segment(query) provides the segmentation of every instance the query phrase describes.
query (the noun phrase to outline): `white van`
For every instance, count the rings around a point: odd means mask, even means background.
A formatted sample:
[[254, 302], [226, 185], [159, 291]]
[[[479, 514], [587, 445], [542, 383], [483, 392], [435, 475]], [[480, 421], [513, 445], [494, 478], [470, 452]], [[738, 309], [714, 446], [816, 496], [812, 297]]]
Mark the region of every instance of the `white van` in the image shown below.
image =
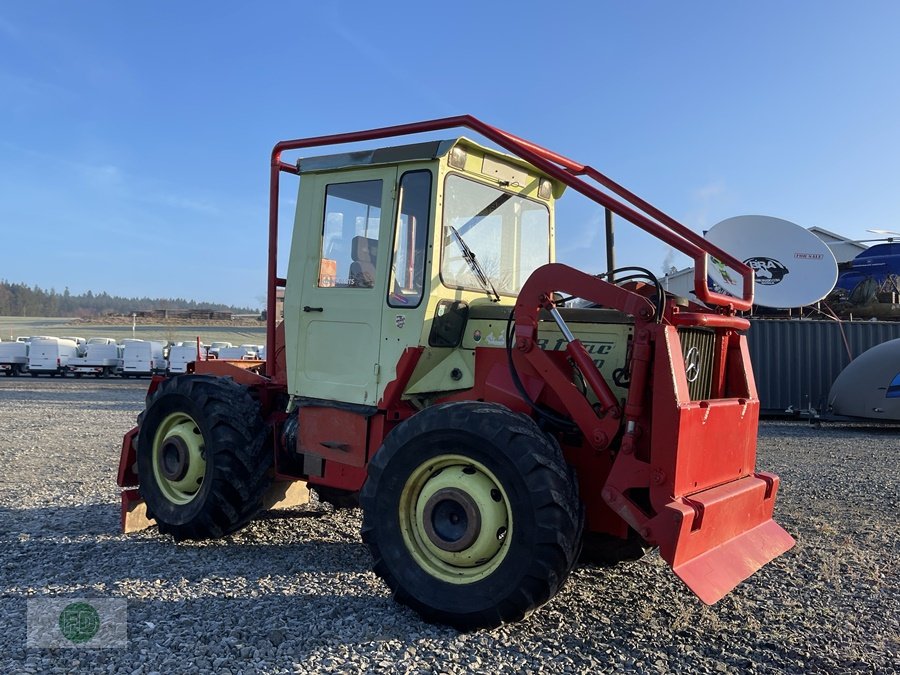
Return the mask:
[[78, 356], [84, 356], [86, 352], [86, 346], [87, 342], [84, 338], [71, 336], [63, 336], [59, 339], [67, 340], [71, 340], [75, 342]]
[[136, 377], [159, 374], [165, 374], [168, 365], [163, 354], [163, 344], [155, 341], [148, 341], [139, 340], [135, 341], [128, 341], [124, 344], [122, 377], [127, 378], [132, 376]]
[[30, 344], [28, 355], [28, 369], [31, 375], [35, 377], [40, 374], [47, 374], [52, 377], [58, 375], [65, 376], [69, 360], [77, 357], [77, 344], [72, 340], [57, 338], [33, 338]]
[[97, 377], [109, 377], [120, 373], [123, 366], [123, 348], [115, 344], [88, 343], [86, 347], [86, 355], [69, 360], [68, 370], [78, 377], [87, 374]]
[[251, 355], [253, 359], [258, 359], [259, 352], [262, 347], [261, 345], [249, 344], [243, 344], [239, 346], [246, 350]]
[[171, 347], [169, 353], [169, 374], [178, 374], [185, 373], [187, 368], [188, 363], [197, 361], [197, 344], [185, 343], [187, 344], [178, 345]]
[[219, 349], [218, 354], [218, 359], [235, 360], [247, 360], [256, 359], [256, 352], [249, 350], [244, 347], [224, 347]]
[[88, 339], [87, 346], [94, 345], [116, 345], [116, 340], [112, 338], [102, 337], [95, 337]]
[[3, 370], [6, 376], [17, 376], [28, 372], [28, 352], [29, 344], [25, 342], [16, 341], [14, 342], [6, 342], [0, 343], [0, 370]]
[[231, 348], [234, 346], [229, 342], [219, 341], [215, 341], [211, 343], [208, 352], [210, 357], [219, 358], [219, 353], [221, 349], [227, 348]]

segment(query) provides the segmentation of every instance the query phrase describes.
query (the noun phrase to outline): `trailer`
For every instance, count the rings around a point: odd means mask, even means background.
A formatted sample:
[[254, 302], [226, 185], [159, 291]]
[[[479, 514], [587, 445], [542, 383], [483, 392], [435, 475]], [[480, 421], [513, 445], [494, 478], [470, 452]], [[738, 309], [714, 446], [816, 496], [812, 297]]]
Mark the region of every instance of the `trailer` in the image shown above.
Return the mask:
[[85, 355], [71, 359], [67, 368], [77, 379], [85, 375], [92, 375], [98, 378], [103, 377], [109, 377], [120, 374], [123, 368], [123, 357], [124, 347], [114, 344], [87, 343]]
[[13, 342], [6, 342], [0, 343], [0, 368], [6, 376], [17, 376], [22, 375], [28, 372], [28, 355], [29, 343], [17, 341]]
[[218, 359], [229, 360], [257, 360], [257, 350], [243, 346], [240, 347], [224, 347], [219, 349], [218, 354]]

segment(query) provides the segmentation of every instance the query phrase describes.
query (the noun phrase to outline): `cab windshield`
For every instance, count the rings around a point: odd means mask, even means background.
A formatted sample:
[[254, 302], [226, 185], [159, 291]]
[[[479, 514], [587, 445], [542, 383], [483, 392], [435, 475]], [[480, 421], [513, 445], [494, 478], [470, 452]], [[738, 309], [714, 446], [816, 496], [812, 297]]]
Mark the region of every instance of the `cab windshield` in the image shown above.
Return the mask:
[[[444, 286], [482, 291], [492, 294], [491, 286], [501, 295], [516, 295], [525, 281], [536, 268], [550, 261], [549, 208], [542, 203], [477, 182], [455, 174], [449, 174], [445, 181], [443, 219], [443, 247], [441, 263], [441, 276]], [[466, 247], [475, 257], [474, 265], [466, 251]], [[482, 283], [482, 271], [490, 284]]]

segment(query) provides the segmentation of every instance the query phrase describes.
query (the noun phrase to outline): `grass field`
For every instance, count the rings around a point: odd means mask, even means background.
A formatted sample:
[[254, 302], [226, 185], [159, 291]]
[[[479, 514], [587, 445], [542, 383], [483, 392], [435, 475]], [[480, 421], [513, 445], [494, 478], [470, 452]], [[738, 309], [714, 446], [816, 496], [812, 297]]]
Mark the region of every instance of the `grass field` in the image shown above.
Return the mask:
[[236, 345], [241, 344], [263, 344], [265, 340], [265, 323], [237, 323], [233, 326], [223, 325], [171, 325], [138, 323], [133, 332], [131, 323], [124, 325], [93, 323], [82, 323], [77, 319], [62, 317], [12, 317], [0, 316], [0, 337], [3, 341], [12, 340], [19, 336], [45, 335], [54, 337], [73, 336], [89, 339], [93, 337], [104, 337], [113, 338], [119, 341], [125, 338], [134, 338], [167, 342], [192, 341], [199, 336], [204, 343], [208, 344], [214, 341], [226, 341]]

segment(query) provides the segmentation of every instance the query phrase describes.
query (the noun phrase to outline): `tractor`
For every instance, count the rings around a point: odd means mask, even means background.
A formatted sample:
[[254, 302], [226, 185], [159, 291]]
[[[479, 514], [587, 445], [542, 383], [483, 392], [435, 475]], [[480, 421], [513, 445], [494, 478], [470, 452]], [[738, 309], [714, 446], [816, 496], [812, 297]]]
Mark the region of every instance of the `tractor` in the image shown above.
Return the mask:
[[[363, 540], [393, 596], [428, 620], [470, 630], [521, 620], [556, 595], [584, 549], [612, 563], [653, 547], [700, 600], [712, 604], [795, 542], [772, 518], [779, 478], [755, 469], [759, 404], [744, 335], [750, 324], [738, 314], [752, 306], [753, 276], [750, 268], [596, 170], [466, 115], [390, 127], [280, 142], [271, 152], [266, 360], [196, 360], [183, 375], [151, 380], [144, 411], [124, 438], [118, 476], [125, 530], [151, 524], [178, 539], [214, 538], [233, 533], [274, 503], [299, 503], [312, 487], [325, 501], [360, 504]], [[592, 274], [555, 262], [555, 203], [568, 187], [657, 237], [695, 261], [695, 298], [672, 297], [647, 268], [629, 267]], [[277, 274], [281, 174], [300, 177], [287, 276]], [[358, 150], [361, 142], [461, 128], [477, 133], [480, 143], [464, 137]], [[718, 293], [708, 287], [707, 260], [729, 268], [744, 283], [741, 296]], [[351, 151], [285, 161], [283, 153], [355, 143]]]

